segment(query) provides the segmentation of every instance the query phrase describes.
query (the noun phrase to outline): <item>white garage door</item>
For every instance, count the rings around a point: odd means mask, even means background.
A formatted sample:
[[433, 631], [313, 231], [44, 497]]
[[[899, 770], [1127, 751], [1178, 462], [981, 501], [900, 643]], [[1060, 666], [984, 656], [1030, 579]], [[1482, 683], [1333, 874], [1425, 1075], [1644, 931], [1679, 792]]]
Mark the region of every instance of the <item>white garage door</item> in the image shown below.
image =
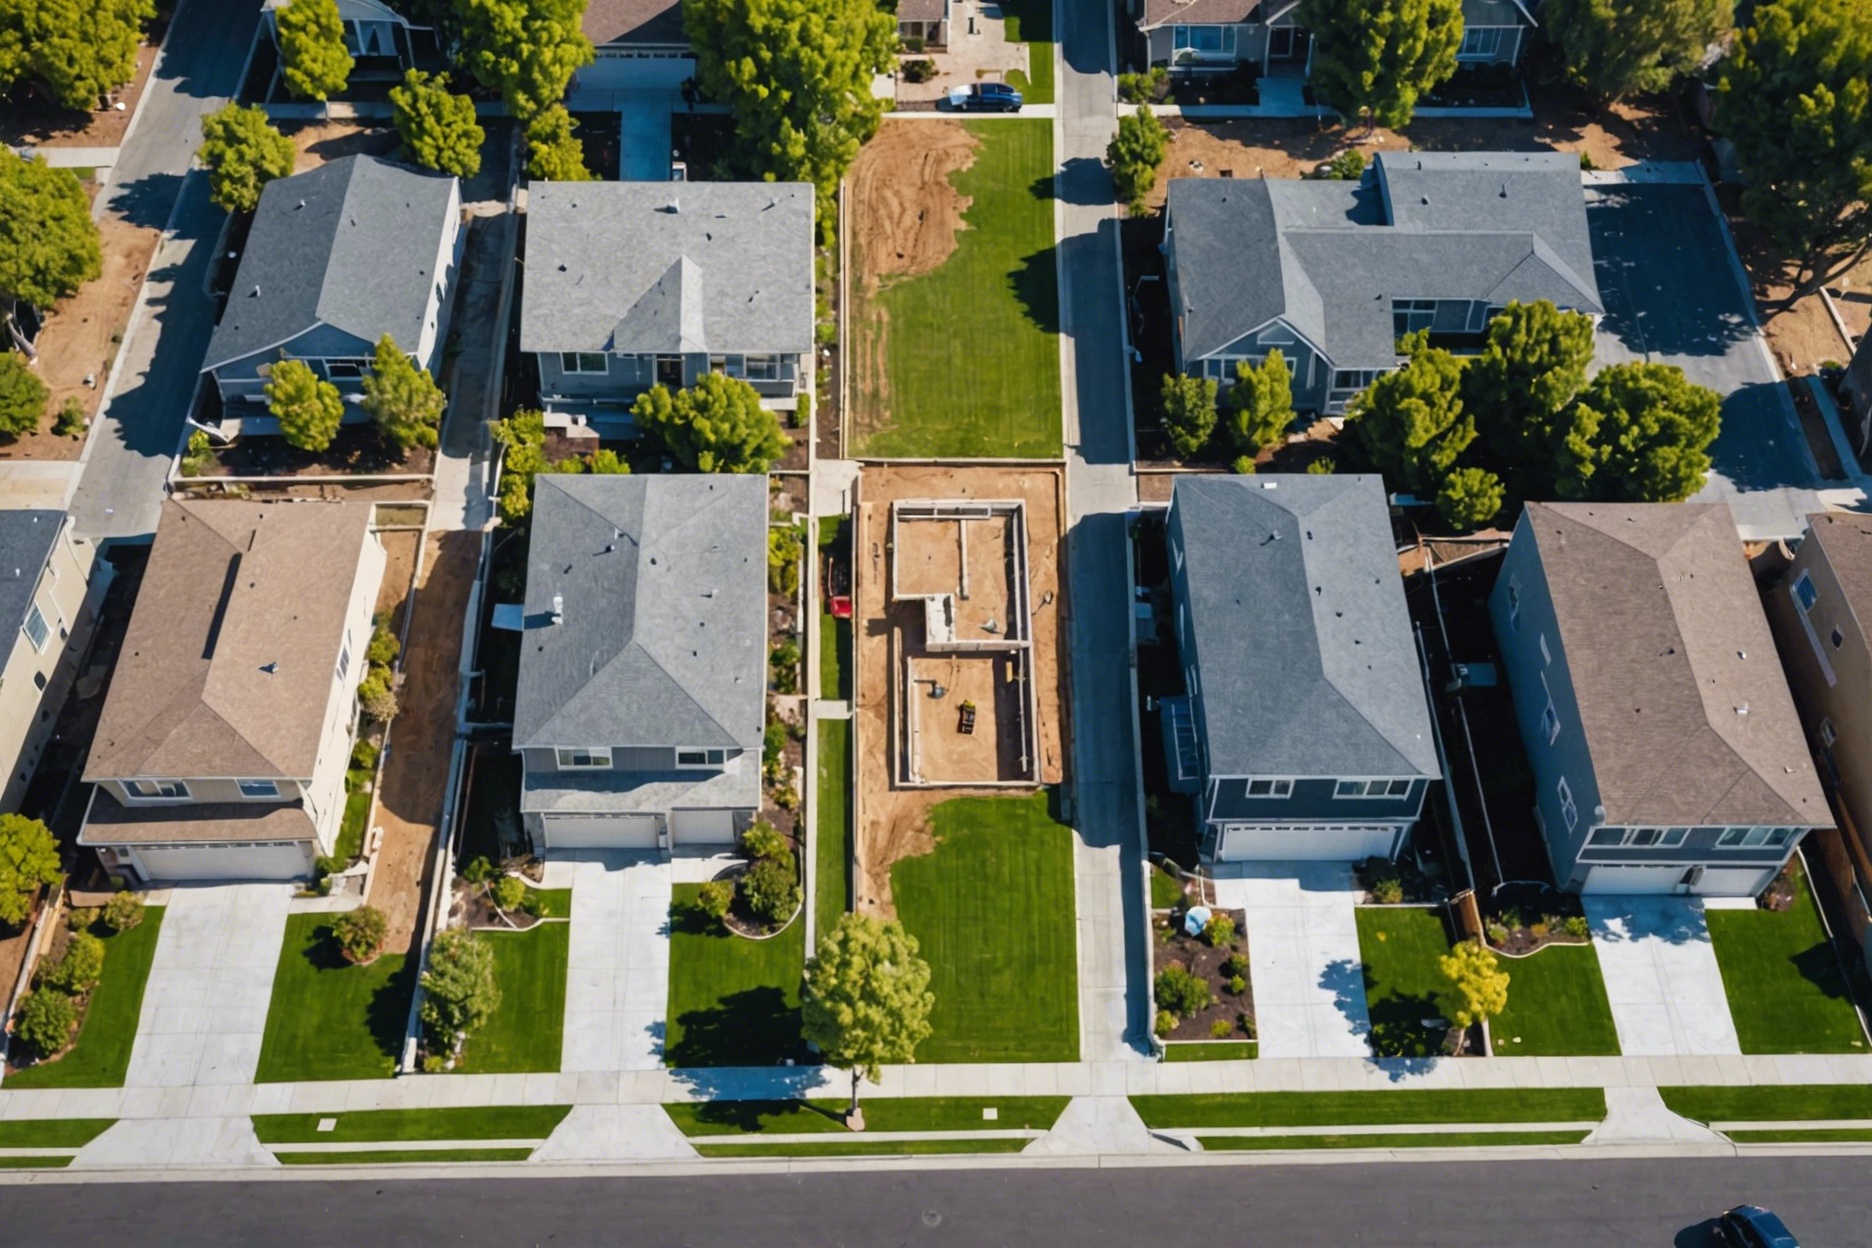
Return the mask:
[[582, 814], [560, 816], [546, 815], [542, 822], [546, 849], [658, 849], [659, 820], [657, 816], [648, 814]]
[[1271, 826], [1237, 823], [1224, 825], [1215, 857], [1221, 861], [1356, 861], [1371, 857], [1391, 857], [1398, 834], [1394, 825], [1317, 825]]
[[1748, 867], [1706, 868], [1699, 882], [1689, 891], [1698, 895], [1721, 897], [1755, 897], [1769, 882], [1775, 873], [1774, 868]]
[[1592, 868], [1581, 889], [1584, 894], [1607, 895], [1656, 895], [1673, 893], [1689, 868], [1688, 864], [1663, 866], [1627, 866], [1600, 864]]
[[135, 847], [133, 857], [147, 879], [170, 881], [224, 880], [286, 880], [311, 875], [314, 859], [309, 842], [279, 842], [275, 843], [208, 843], [185, 845]]
[[735, 838], [733, 811], [724, 810], [672, 811], [671, 818], [672, 844], [732, 844]]

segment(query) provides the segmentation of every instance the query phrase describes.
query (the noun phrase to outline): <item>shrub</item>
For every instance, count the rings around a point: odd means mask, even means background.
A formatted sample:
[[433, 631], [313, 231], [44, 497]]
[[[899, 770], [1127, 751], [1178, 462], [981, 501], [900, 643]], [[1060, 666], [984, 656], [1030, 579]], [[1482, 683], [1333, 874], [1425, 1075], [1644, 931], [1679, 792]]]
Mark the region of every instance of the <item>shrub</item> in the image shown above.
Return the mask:
[[450, 929], [438, 934], [431, 947], [430, 969], [423, 974], [421, 985], [425, 993], [420, 1015], [432, 1038], [447, 1044], [456, 1035], [477, 1029], [499, 1006], [502, 997], [495, 976], [493, 952], [489, 944], [468, 930]]
[[774, 717], [769, 719], [763, 733], [763, 769], [770, 780], [778, 779], [784, 756], [784, 749], [790, 735], [784, 721]]
[[1116, 133], [1107, 148], [1107, 159], [1119, 200], [1127, 204], [1132, 216], [1143, 215], [1146, 200], [1168, 149], [1169, 133], [1145, 104], [1135, 113], [1120, 117]]
[[400, 642], [395, 633], [385, 625], [379, 624], [374, 629], [367, 650], [367, 661], [371, 666], [390, 667], [400, 655]]
[[1156, 1035], [1160, 1038], [1166, 1037], [1172, 1033], [1177, 1025], [1178, 1021], [1175, 1015], [1167, 1010], [1159, 1010], [1155, 1017], [1154, 1030]]
[[1584, 940], [1589, 938], [1590, 930], [1588, 920], [1582, 916], [1569, 916], [1564, 921], [1562, 925], [1567, 936], [1575, 939]]
[[770, 659], [774, 689], [778, 692], [788, 694], [796, 693], [798, 689], [798, 668], [800, 660], [800, 651], [796, 643], [789, 639], [774, 647]]
[[53, 428], [54, 434], [78, 439], [82, 437], [88, 424], [82, 404], [75, 395], [64, 400], [57, 414]]
[[398, 709], [397, 699], [391, 688], [389, 671], [383, 668], [373, 668], [358, 688], [360, 708], [368, 719], [380, 723], [386, 723], [395, 717]]
[[1126, 103], [1139, 104], [1147, 103], [1165, 93], [1169, 84], [1169, 70], [1159, 65], [1146, 72], [1134, 73], [1121, 73], [1118, 78], [1118, 90], [1120, 98]]
[[76, 907], [69, 911], [67, 918], [68, 929], [75, 932], [88, 930], [98, 922], [103, 915], [99, 907]]
[[114, 895], [103, 909], [103, 921], [114, 933], [134, 929], [144, 920], [145, 904], [142, 898], [134, 892], [124, 891]]
[[1396, 874], [1375, 880], [1371, 890], [1373, 900], [1379, 904], [1397, 904], [1403, 901], [1403, 888], [1401, 879]]
[[469, 861], [460, 871], [461, 878], [471, 884], [485, 884], [494, 878], [495, 868], [491, 861], [484, 856], [477, 856]]
[[1544, 940], [1551, 930], [1550, 925], [1543, 919], [1529, 924], [1529, 930], [1530, 936], [1537, 940]]
[[1586, 172], [1594, 171], [1597, 167], [1595, 162], [1590, 153], [1583, 151], [1579, 154], [1579, 167], [1581, 171]]
[[1240, 977], [1245, 975], [1248, 969], [1248, 960], [1244, 955], [1237, 953], [1228, 957], [1223, 964], [1223, 971], [1231, 977]]
[[1335, 460], [1328, 454], [1320, 456], [1308, 462], [1304, 471], [1310, 475], [1332, 475], [1336, 470]]
[[76, 1001], [66, 993], [48, 988], [41, 988], [32, 992], [21, 1001], [13, 1033], [42, 1058], [52, 1057], [65, 1048], [77, 1023]]
[[329, 876], [344, 871], [349, 864], [346, 859], [335, 855], [321, 855], [315, 861], [317, 873], [321, 876]]
[[1488, 941], [1493, 944], [1502, 945], [1506, 943], [1510, 935], [1509, 929], [1504, 925], [1498, 922], [1490, 922], [1485, 925], [1485, 931]]
[[1524, 926], [1524, 918], [1521, 911], [1514, 907], [1506, 907], [1501, 911], [1500, 920], [1504, 925], [1512, 929]]
[[1157, 974], [1154, 987], [1154, 998], [1159, 1007], [1182, 1016], [1191, 1016], [1211, 1005], [1212, 997], [1208, 982], [1179, 964], [1173, 964]]
[[448, 1066], [447, 1058], [439, 1053], [428, 1053], [423, 1056], [421, 1067], [424, 1074], [437, 1074], [446, 1073]]
[[731, 906], [734, 894], [734, 886], [732, 882], [723, 880], [713, 880], [701, 885], [698, 892], [697, 907], [712, 920], [719, 921], [723, 919]]
[[1231, 462], [1231, 470], [1238, 475], [1255, 475], [1257, 471], [1257, 465], [1254, 457], [1249, 455], [1239, 455]]
[[95, 986], [101, 976], [105, 953], [103, 941], [86, 931], [78, 931], [70, 936], [63, 955], [56, 962], [40, 967], [37, 978], [40, 983], [73, 994], [82, 994]]
[[791, 598], [798, 592], [804, 547], [803, 532], [800, 527], [791, 524], [784, 526], [770, 527], [768, 531], [768, 585], [770, 593]]
[[902, 75], [905, 82], [912, 83], [923, 83], [932, 79], [937, 71], [933, 59], [922, 58], [907, 61], [902, 64]]
[[209, 437], [205, 431], [198, 429], [190, 434], [186, 444], [186, 449], [180, 460], [181, 475], [186, 478], [198, 477], [214, 464], [214, 456]]
[[1203, 933], [1207, 943], [1216, 948], [1232, 947], [1236, 934], [1235, 921], [1226, 914], [1216, 913], [1211, 918]]
[[792, 784], [784, 784], [775, 789], [771, 795], [774, 803], [780, 809], [791, 812], [798, 809], [800, 802], [799, 795]]
[[1248, 986], [1247, 980], [1239, 974], [1232, 977], [1228, 982], [1228, 990], [1232, 995], [1240, 996], [1246, 993]]
[[1210, 1033], [1212, 1039], [1222, 1040], [1228, 1037], [1234, 1032], [1234, 1023], [1227, 1019], [1218, 1019], [1211, 1024]]
[[741, 893], [748, 907], [756, 915], [772, 923], [779, 923], [789, 919], [800, 904], [800, 889], [792, 856], [789, 852], [784, 858], [761, 858], [741, 878]]
[[790, 857], [791, 848], [786, 838], [770, 824], [763, 821], [757, 821], [742, 834], [742, 849], [752, 860], [783, 859]]
[[373, 741], [367, 738], [360, 738], [354, 747], [351, 757], [351, 766], [355, 769], [366, 772], [374, 772], [380, 753], [379, 746]]
[[518, 908], [527, 895], [526, 884], [520, 877], [512, 875], [503, 875], [492, 882], [490, 891], [494, 905], [502, 911], [508, 911]]
[[364, 962], [378, 953], [387, 935], [387, 917], [379, 910], [370, 906], [362, 906], [338, 916], [332, 921], [332, 931], [346, 957], [353, 962]]

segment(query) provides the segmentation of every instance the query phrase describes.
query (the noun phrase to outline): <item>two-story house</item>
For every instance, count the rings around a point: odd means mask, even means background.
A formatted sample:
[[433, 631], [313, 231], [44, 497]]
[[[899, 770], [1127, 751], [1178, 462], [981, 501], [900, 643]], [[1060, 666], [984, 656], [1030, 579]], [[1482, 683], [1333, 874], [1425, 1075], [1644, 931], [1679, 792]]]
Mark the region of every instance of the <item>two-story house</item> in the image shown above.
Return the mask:
[[1414, 636], [1408, 620], [1382, 483], [1375, 475], [1182, 476], [1176, 483], [1167, 522], [1175, 632], [1187, 694], [1161, 703], [1172, 785], [1196, 796], [1203, 856], [1210, 860], [1352, 860], [1397, 856], [1420, 815], [1429, 785], [1442, 778]]
[[78, 843], [96, 849], [107, 871], [145, 880], [290, 879], [312, 874], [317, 857], [333, 852], [345, 805], [345, 777], [358, 723], [357, 697], [386, 555], [375, 533], [369, 503], [174, 499], [165, 501], [131, 621], [113, 675], [83, 778], [95, 786]]
[[[354, 59], [351, 80], [400, 78], [402, 70], [419, 65], [426, 68], [439, 59], [433, 27], [414, 23], [404, 14], [378, 0], [337, 0], [345, 49]], [[279, 40], [278, 11], [290, 5], [293, 0], [265, 0], [261, 9], [263, 27], [277, 49]]]
[[[576, 103], [610, 103], [608, 99], [593, 99], [593, 93], [636, 92], [675, 92], [683, 81], [696, 73], [693, 51], [685, 29], [681, 0], [589, 0], [581, 16], [582, 31], [594, 46], [594, 61], [576, 71], [569, 90]], [[664, 101], [640, 96], [629, 101], [633, 110], [666, 106]]]
[[804, 183], [545, 182], [530, 187], [520, 349], [537, 357], [541, 404], [549, 423], [632, 427], [629, 407], [637, 396], [655, 385], [682, 390], [712, 370], [748, 381], [771, 406], [791, 409], [799, 392], [811, 390], [814, 371], [814, 188]]
[[61, 703], [71, 687], [95, 626], [98, 609], [110, 579], [110, 564], [97, 560], [94, 547], [72, 536], [70, 520], [66, 512], [43, 509], [0, 511], [0, 628], [8, 628], [13, 639], [0, 672], [0, 759], [8, 765], [0, 805], [15, 812], [54, 728]]
[[[355, 404], [380, 338], [387, 333], [419, 366], [435, 371], [446, 340], [454, 280], [464, 243], [459, 187], [453, 177], [362, 155], [337, 159], [308, 172], [270, 181], [263, 190], [230, 293], [209, 344], [201, 372], [213, 378], [229, 417], [240, 420], [245, 433], [270, 433], [264, 389], [273, 364], [287, 357], [305, 362]], [[363, 409], [352, 405], [347, 418], [366, 419]]]
[[1258, 363], [1277, 348], [1293, 371], [1293, 405], [1302, 412], [1340, 414], [1355, 394], [1403, 362], [1396, 341], [1405, 334], [1427, 329], [1433, 344], [1460, 351], [1480, 348], [1488, 321], [1510, 302], [1542, 302], [1596, 316], [1602, 313], [1577, 157], [1561, 152], [1445, 153], [1379, 153], [1361, 181], [1179, 178], [1170, 181], [1165, 213], [1165, 252], [1177, 369], [1232, 384], [1238, 362]]
[[1589, 894], [1687, 894], [1746, 897], [1757, 895], [1782, 868], [1807, 830], [1831, 825], [1831, 818], [1727, 504], [1529, 504], [1517, 524], [1488, 603], [1536, 786], [1535, 816], [1560, 886]]
[[759, 813], [767, 672], [766, 584], [768, 482], [761, 476], [699, 474], [647, 476], [542, 475], [536, 480], [513, 738], [525, 769], [520, 811], [536, 853], [575, 849], [660, 849], [732, 843]]

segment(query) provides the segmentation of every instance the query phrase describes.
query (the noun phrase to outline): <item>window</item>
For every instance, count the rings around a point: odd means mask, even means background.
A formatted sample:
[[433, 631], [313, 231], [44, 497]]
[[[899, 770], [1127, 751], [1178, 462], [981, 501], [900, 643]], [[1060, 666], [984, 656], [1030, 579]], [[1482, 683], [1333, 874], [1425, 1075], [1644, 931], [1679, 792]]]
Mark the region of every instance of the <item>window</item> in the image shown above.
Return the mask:
[[719, 767], [725, 764], [725, 752], [720, 749], [679, 749], [676, 755], [676, 766], [681, 767]]
[[1255, 779], [1248, 782], [1246, 795], [1250, 797], [1272, 797], [1283, 798], [1291, 796], [1293, 781], [1289, 779]]
[[1557, 781], [1557, 792], [1563, 817], [1569, 833], [1577, 827], [1578, 813], [1574, 798], [1564, 777]]
[[1173, 28], [1174, 51], [1178, 54], [1188, 53], [1203, 56], [1235, 56], [1236, 32], [1232, 25], [1207, 25], [1203, 26], [1178, 26]]
[[1749, 829], [1740, 827], [1724, 828], [1718, 837], [1717, 846], [1721, 848], [1731, 848], [1740, 847], [1748, 833]]
[[1718, 848], [1738, 848], [1779, 847], [1788, 844], [1798, 829], [1781, 827], [1729, 827], [1723, 829], [1717, 841]]
[[1459, 58], [1493, 58], [1499, 54], [1503, 30], [1499, 28], [1466, 28], [1458, 54]]
[[558, 748], [557, 753], [558, 766], [562, 769], [596, 769], [609, 768], [611, 764], [611, 754], [609, 748], [597, 747]]
[[1412, 782], [1406, 779], [1340, 780], [1335, 784], [1335, 797], [1379, 798], [1407, 796]]
[[1804, 571], [1797, 579], [1793, 588], [1793, 593], [1800, 607], [1804, 611], [1809, 610], [1816, 604], [1818, 595], [1809, 574]]
[[603, 353], [571, 352], [560, 352], [561, 371], [568, 374], [603, 374], [608, 372], [607, 359]]
[[365, 361], [357, 359], [329, 359], [324, 362], [327, 377], [333, 380], [362, 378]]
[[1668, 847], [1680, 846], [1685, 840], [1689, 829], [1685, 827], [1664, 828], [1659, 844]]
[[1616, 846], [1623, 842], [1623, 830], [1615, 828], [1601, 828], [1592, 831], [1589, 835], [1588, 844], [1596, 846]]
[[1656, 828], [1637, 828], [1630, 830], [1625, 839], [1625, 843], [1637, 846], [1651, 846], [1659, 843], [1662, 836], [1662, 829]]
[[1844, 639], [1844, 635], [1841, 629], [1836, 627], [1831, 630], [1830, 638], [1832, 646], [1837, 650], [1843, 646]]
[[780, 358], [774, 355], [750, 355], [745, 357], [744, 376], [748, 381], [774, 381], [780, 379]]
[[142, 798], [159, 799], [189, 799], [190, 792], [185, 782], [174, 780], [134, 780], [127, 782], [126, 787], [132, 795]]
[[1401, 337], [1412, 332], [1431, 329], [1434, 322], [1438, 305], [1437, 300], [1393, 300], [1394, 336]]
[[236, 781], [243, 798], [277, 798], [280, 794], [277, 782], [263, 779], [245, 779]]
[[36, 604], [31, 607], [22, 628], [24, 632], [36, 651], [43, 651], [49, 636], [49, 630], [46, 620]]
[[349, 639], [347, 635], [342, 644], [336, 668], [336, 678], [342, 682], [347, 678], [350, 660]]

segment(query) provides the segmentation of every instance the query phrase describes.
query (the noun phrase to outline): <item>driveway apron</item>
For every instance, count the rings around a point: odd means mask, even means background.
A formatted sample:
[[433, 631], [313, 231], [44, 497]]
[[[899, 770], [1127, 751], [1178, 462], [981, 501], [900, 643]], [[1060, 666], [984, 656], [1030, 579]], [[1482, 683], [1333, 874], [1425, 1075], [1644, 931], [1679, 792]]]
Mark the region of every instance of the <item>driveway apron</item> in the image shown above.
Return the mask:
[[1343, 863], [1233, 863], [1216, 867], [1215, 893], [1222, 908], [1245, 910], [1253, 1001], [1262, 1058], [1369, 1057], [1369, 1023], [1355, 913], [1358, 894], [1351, 869]]
[[1662, 895], [1583, 898], [1622, 1052], [1626, 1056], [1738, 1055], [1740, 1047], [1700, 898]]
[[651, 854], [596, 853], [575, 856], [569, 958], [561, 1071], [570, 1072], [660, 1069], [662, 1062], [669, 979], [669, 913], [673, 880], [669, 861]]

